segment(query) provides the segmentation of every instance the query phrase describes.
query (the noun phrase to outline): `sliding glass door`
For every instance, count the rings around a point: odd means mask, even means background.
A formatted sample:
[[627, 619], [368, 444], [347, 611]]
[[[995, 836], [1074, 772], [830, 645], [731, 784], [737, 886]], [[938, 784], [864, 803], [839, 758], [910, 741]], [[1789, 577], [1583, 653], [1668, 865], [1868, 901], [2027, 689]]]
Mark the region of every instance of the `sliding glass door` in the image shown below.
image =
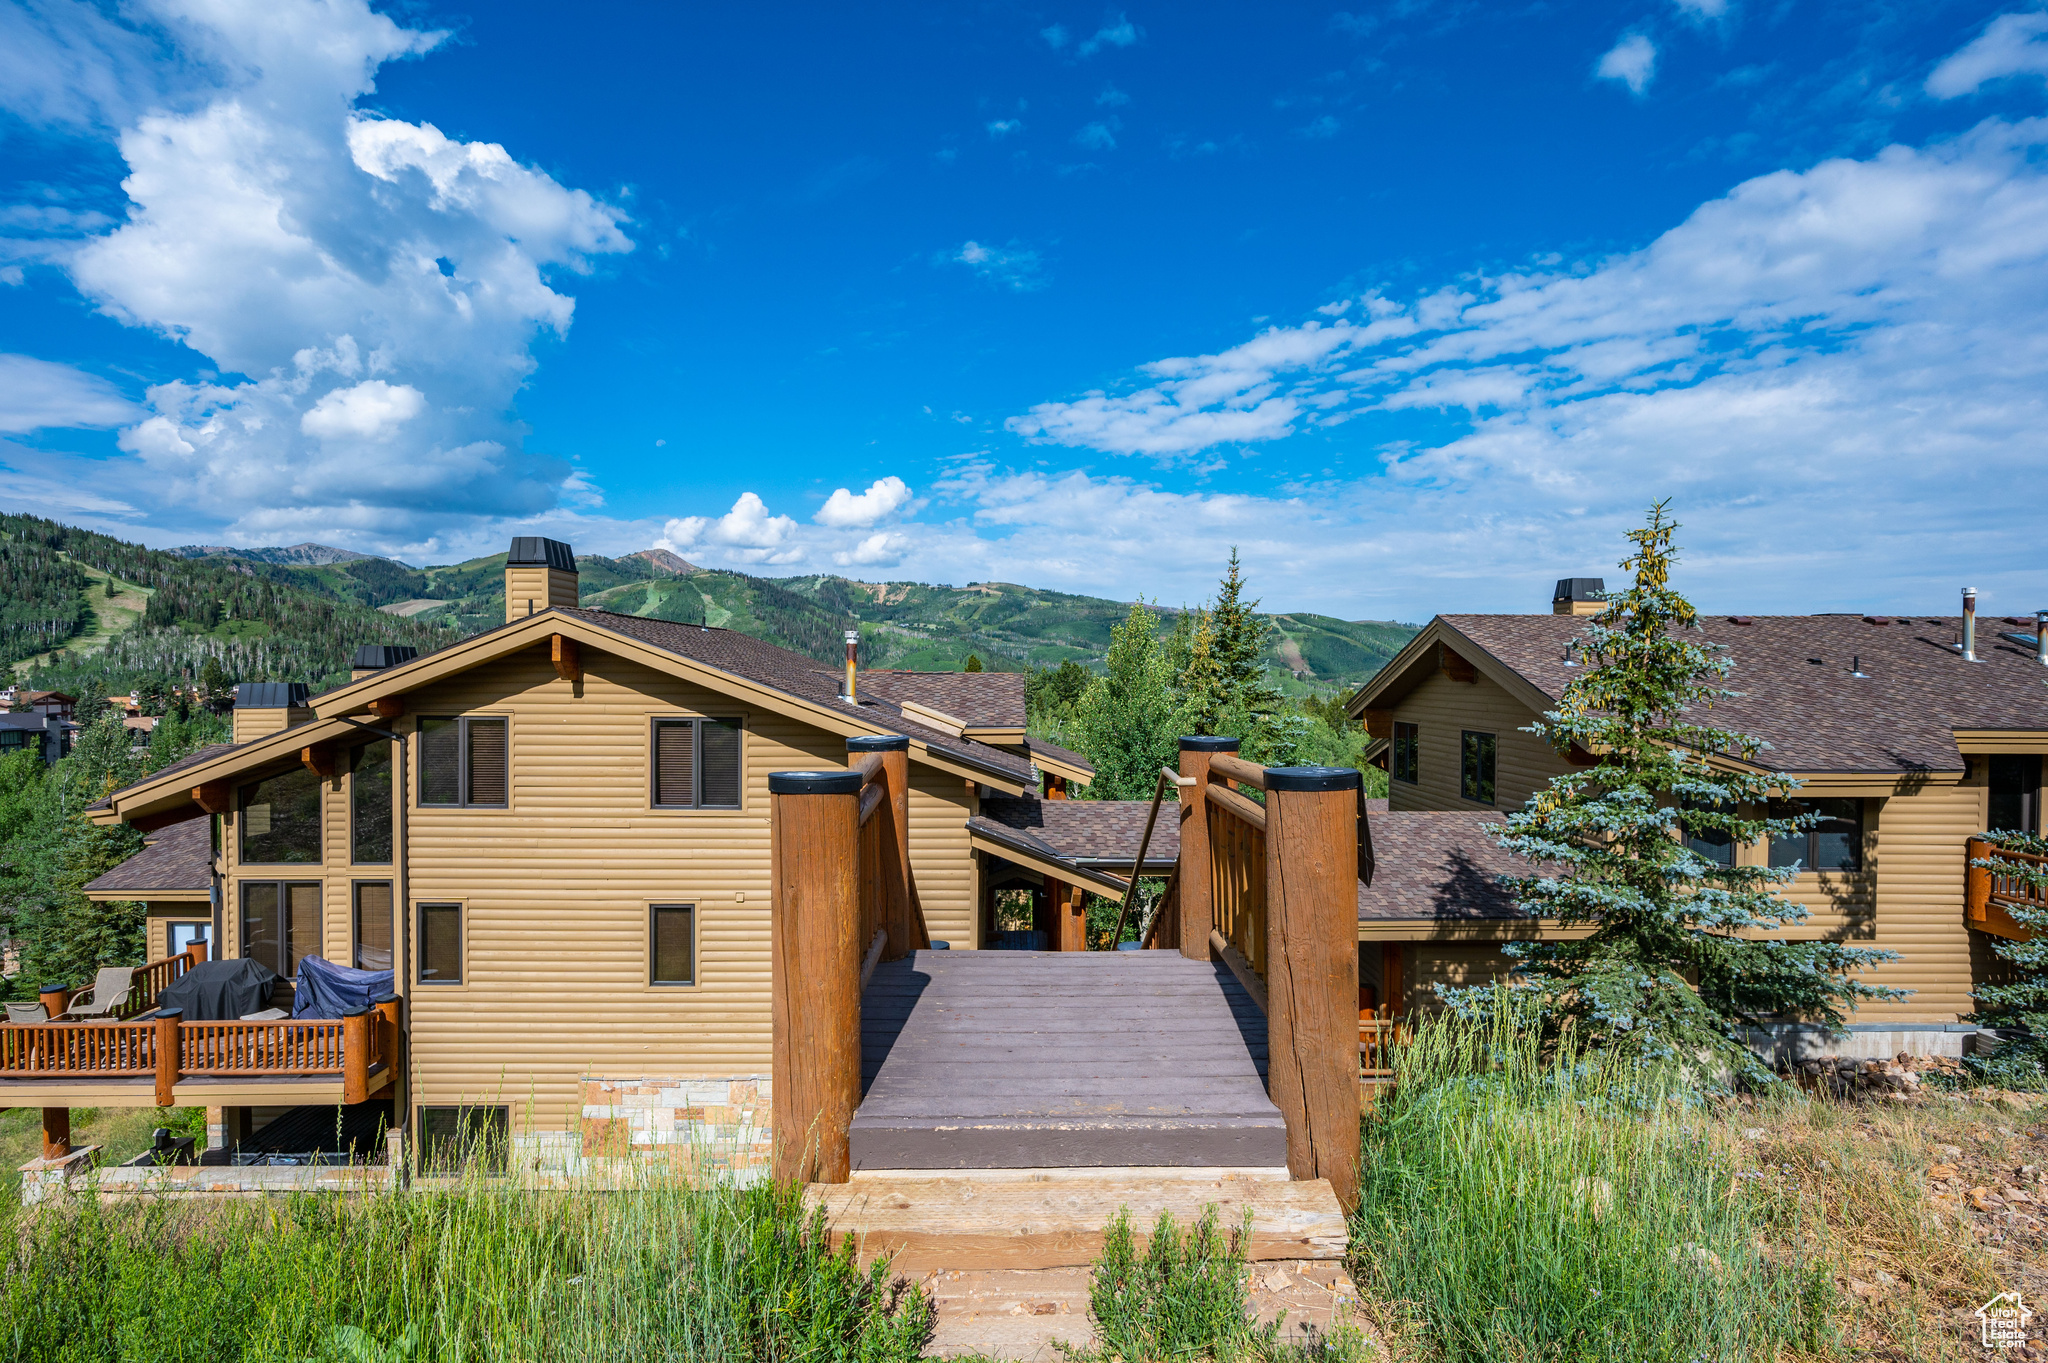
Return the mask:
[[258, 961], [285, 977], [293, 977], [303, 956], [320, 954], [322, 942], [322, 899], [320, 882], [263, 882], [244, 882], [242, 888], [242, 957]]

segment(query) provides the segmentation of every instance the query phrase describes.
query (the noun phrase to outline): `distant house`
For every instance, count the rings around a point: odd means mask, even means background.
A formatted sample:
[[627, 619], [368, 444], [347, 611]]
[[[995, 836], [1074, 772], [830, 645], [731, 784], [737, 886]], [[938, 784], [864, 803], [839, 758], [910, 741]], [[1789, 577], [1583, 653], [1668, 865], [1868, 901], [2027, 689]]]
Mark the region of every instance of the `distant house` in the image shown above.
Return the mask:
[[[1971, 909], [1966, 899], [1966, 839], [1988, 828], [2040, 831], [2048, 721], [2048, 666], [2037, 619], [1967, 617], [1822, 615], [1704, 617], [1701, 641], [1728, 649], [1735, 695], [1716, 704], [1709, 721], [1768, 742], [1759, 766], [1801, 778], [1796, 807], [1821, 816], [1812, 832], [1751, 847], [1696, 841], [1695, 851], [1726, 863], [1799, 867], [1779, 893], [1811, 915], [1787, 935], [1893, 949], [1899, 957], [1864, 978], [1914, 991], [1901, 1001], [1866, 1003], [1853, 1019], [1871, 1051], [1957, 1052], [1976, 989], [2000, 971], [1988, 934], [1999, 930], [1996, 903]], [[1584, 617], [1602, 610], [1600, 579], [1564, 579], [1547, 614], [1438, 616], [1348, 703], [1371, 733], [1370, 758], [1390, 771], [1390, 813], [1374, 825], [1384, 875], [1361, 895], [1361, 939], [1381, 948], [1364, 954], [1369, 979], [1398, 1007], [1428, 1006], [1432, 983], [1492, 979], [1509, 969], [1500, 944], [1557, 931], [1526, 916], [1496, 885], [1499, 874], [1526, 869], [1500, 850], [1487, 830], [1559, 775], [1591, 760], [1586, 753], [1561, 754], [1530, 731], [1583, 667]]]
[[37, 751], [46, 764], [55, 762], [70, 751], [73, 737], [80, 726], [50, 713], [20, 713], [0, 712], [0, 754], [24, 750]]
[[146, 835], [144, 850], [83, 886], [85, 897], [96, 902], [142, 902], [146, 908], [147, 959], [157, 960], [186, 951], [197, 943], [212, 947], [213, 894], [211, 820], [201, 816], [165, 826]]
[[29, 691], [18, 693], [12, 703], [13, 708], [19, 709], [25, 707], [28, 713], [54, 716], [66, 720], [73, 720], [77, 700], [75, 696], [56, 691]]

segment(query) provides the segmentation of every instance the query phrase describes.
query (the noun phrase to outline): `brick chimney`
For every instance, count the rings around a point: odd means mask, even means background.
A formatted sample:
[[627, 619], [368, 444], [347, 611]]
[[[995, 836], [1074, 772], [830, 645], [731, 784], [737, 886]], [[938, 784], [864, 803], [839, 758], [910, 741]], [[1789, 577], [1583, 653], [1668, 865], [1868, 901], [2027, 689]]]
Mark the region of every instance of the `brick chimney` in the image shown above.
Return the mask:
[[550, 608], [572, 608], [579, 604], [578, 574], [571, 546], [564, 542], [538, 537], [515, 537], [507, 558], [505, 584], [507, 623]]
[[1558, 580], [1553, 595], [1552, 612], [1559, 615], [1589, 616], [1601, 614], [1607, 606], [1601, 598], [1605, 590], [1603, 577], [1576, 577]]

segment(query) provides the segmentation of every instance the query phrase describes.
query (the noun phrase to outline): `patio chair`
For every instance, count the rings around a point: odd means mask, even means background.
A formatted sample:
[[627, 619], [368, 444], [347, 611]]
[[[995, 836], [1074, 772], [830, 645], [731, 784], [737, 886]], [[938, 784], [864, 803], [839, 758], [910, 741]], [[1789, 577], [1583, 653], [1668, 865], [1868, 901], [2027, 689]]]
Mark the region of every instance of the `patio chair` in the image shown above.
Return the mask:
[[97, 973], [92, 988], [71, 1000], [64, 1016], [68, 1018], [87, 1018], [102, 1017], [125, 1005], [133, 986], [134, 968], [114, 966], [101, 968]]
[[32, 1025], [50, 1020], [47, 1011], [42, 1002], [7, 1003], [7, 1021], [12, 1024]]

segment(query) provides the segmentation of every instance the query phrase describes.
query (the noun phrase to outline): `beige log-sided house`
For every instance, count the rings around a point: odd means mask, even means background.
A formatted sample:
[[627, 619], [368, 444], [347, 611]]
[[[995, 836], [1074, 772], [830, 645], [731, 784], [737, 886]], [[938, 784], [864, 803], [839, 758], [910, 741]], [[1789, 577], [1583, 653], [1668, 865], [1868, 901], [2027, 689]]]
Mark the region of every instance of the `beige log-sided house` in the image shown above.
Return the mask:
[[[283, 682], [241, 686], [232, 744], [213, 746], [111, 795], [94, 816], [150, 830], [151, 846], [89, 888], [95, 899], [147, 902], [152, 961], [202, 941], [199, 956], [257, 959], [288, 981], [308, 954], [358, 969], [392, 969], [405, 1020], [366, 1081], [393, 1121], [434, 1137], [480, 1121], [537, 1148], [576, 1152], [689, 1139], [743, 1146], [768, 1140], [770, 881], [769, 772], [846, 768], [850, 741], [897, 735], [908, 744], [910, 859], [922, 926], [934, 944], [969, 951], [990, 943], [996, 884], [1036, 887], [1052, 948], [1078, 946], [1079, 886], [1117, 893], [1136, 850], [1129, 810], [1079, 802], [1050, 842], [1019, 843], [987, 808], [1018, 824], [1093, 775], [1084, 758], [1027, 737], [1021, 674], [862, 672], [851, 700], [838, 670], [733, 631], [578, 608], [574, 556], [559, 541], [517, 540], [507, 566], [508, 623], [429, 655], [366, 647], [350, 683], [319, 695]], [[349, 1099], [338, 1077], [210, 1080], [183, 1075], [174, 1100], [217, 1108], [227, 1145], [287, 1110]], [[44, 1100], [109, 1103], [110, 1080], [80, 1081]]]
[[[1853, 1018], [1850, 1054], [1959, 1053], [1977, 988], [2000, 972], [1985, 922], [1968, 917], [1965, 840], [1989, 828], [2040, 831], [2048, 731], [2048, 672], [2039, 616], [1977, 619], [1971, 595], [1968, 617], [1853, 615], [1703, 617], [1701, 641], [1728, 649], [1732, 697], [1715, 706], [1707, 722], [1764, 739], [1763, 767], [1800, 778], [1796, 799], [1822, 815], [1812, 833], [1759, 846], [1695, 845], [1708, 858], [1800, 867], [1780, 893], [1810, 913], [1788, 936], [1836, 939], [1896, 951], [1897, 959], [1869, 971], [1869, 981], [1913, 991], [1902, 1000], [1866, 1003]], [[1382, 874], [1360, 897], [1363, 977], [1401, 1010], [1428, 1004], [1432, 985], [1494, 978], [1508, 970], [1502, 943], [1557, 931], [1522, 914], [1494, 882], [1516, 866], [1486, 831], [1584, 754], [1561, 754], [1530, 730], [1577, 673], [1587, 616], [1600, 612], [1600, 579], [1561, 580], [1549, 614], [1436, 616], [1348, 705], [1373, 736], [1372, 757], [1389, 769], [1390, 814], [1373, 825]]]

